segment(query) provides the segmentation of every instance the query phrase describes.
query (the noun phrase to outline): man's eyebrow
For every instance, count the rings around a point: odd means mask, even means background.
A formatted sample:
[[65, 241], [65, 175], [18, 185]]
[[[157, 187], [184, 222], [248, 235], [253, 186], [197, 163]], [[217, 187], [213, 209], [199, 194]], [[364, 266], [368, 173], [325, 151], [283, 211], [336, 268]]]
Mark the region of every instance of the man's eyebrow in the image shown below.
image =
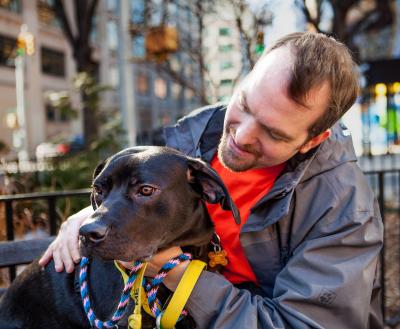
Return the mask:
[[[277, 128], [269, 127], [269, 126], [262, 123], [259, 123], [264, 129], [285, 140], [289, 142], [294, 140], [295, 138], [287, 134], [283, 131]], [[248, 107], [246, 96], [244, 91], [241, 91], [240, 96], [240, 102], [243, 107], [244, 107], [245, 111], [251, 113], [249, 106]]]

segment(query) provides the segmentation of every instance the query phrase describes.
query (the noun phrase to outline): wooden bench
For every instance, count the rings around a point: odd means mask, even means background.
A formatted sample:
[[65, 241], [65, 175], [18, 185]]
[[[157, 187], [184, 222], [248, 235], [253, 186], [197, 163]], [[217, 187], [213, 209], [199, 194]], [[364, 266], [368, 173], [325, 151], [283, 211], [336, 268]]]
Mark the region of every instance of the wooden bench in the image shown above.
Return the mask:
[[[51, 237], [36, 239], [25, 240], [11, 241], [4, 241], [0, 242], [0, 268], [28, 264], [34, 260], [41, 256], [48, 246], [54, 239], [56, 237], [52, 236]], [[7, 288], [0, 288], [0, 296], [1, 296]]]

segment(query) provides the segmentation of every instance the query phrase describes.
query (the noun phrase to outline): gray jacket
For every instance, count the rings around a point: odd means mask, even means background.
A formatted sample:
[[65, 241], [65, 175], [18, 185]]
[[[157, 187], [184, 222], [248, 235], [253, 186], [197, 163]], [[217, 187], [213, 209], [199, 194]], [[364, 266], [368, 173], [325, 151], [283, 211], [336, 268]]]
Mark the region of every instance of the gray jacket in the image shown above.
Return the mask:
[[[202, 274], [188, 302], [187, 306], [200, 328], [329, 328], [340, 329], [383, 328], [380, 307], [380, 291], [378, 273], [378, 258], [383, 239], [383, 227], [377, 203], [365, 177], [356, 163], [356, 158], [348, 131], [341, 125], [335, 124], [331, 137], [306, 155], [297, 155], [288, 161], [285, 171], [279, 177], [270, 192], [266, 195], [251, 209], [251, 213], [240, 234], [240, 241], [260, 285], [260, 290], [256, 293], [237, 288], [220, 275], [208, 272]], [[165, 130], [166, 144], [192, 156], [200, 157], [209, 162], [215, 153], [222, 130], [225, 107], [219, 104], [198, 110], [181, 120], [176, 125]]]

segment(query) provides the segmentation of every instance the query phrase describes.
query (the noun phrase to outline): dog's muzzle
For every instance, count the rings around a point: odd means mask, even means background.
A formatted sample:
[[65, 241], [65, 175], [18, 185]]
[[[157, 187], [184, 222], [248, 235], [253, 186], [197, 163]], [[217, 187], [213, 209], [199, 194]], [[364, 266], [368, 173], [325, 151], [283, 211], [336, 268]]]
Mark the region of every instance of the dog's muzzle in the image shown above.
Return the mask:
[[109, 230], [109, 226], [97, 222], [93, 222], [82, 226], [79, 231], [80, 239], [81, 242], [86, 245], [89, 243], [97, 244], [105, 240], [108, 234]]

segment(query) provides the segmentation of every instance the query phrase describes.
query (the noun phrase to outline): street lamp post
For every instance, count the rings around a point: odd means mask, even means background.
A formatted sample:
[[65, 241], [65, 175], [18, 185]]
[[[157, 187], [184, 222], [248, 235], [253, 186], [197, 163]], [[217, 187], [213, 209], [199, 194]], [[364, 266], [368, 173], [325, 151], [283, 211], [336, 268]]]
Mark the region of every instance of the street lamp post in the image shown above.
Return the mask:
[[126, 130], [128, 139], [128, 146], [136, 146], [138, 122], [138, 116], [135, 102], [134, 81], [134, 71], [130, 60], [131, 54], [131, 42], [129, 32], [129, 3], [126, 1], [118, 1], [118, 47], [117, 51], [118, 57], [120, 104], [124, 129]]
[[18, 150], [18, 158], [20, 170], [23, 163], [28, 161], [29, 157], [28, 153], [27, 140], [26, 112], [24, 94], [24, 82], [25, 60], [26, 55], [31, 56], [34, 52], [34, 36], [29, 32], [26, 24], [21, 25], [20, 32], [17, 39], [17, 54], [15, 60], [16, 95], [16, 103], [18, 128], [14, 133], [13, 144]]

